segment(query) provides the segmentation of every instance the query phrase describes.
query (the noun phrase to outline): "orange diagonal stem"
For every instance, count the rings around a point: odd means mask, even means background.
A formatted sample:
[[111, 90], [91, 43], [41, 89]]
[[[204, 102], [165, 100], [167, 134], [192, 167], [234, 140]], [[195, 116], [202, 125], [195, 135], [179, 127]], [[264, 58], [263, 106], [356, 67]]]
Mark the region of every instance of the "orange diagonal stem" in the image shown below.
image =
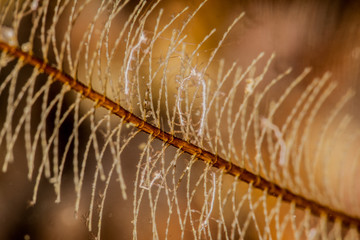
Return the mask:
[[287, 189], [281, 187], [275, 183], [269, 181], [264, 178], [234, 164], [224, 159], [219, 156], [201, 148], [180, 138], [176, 137], [145, 121], [125, 109], [119, 104], [99, 93], [89, 87], [78, 81], [74, 78], [29, 53], [27, 53], [16, 47], [11, 46], [4, 42], [0, 42], [0, 51], [19, 59], [21, 61], [52, 77], [53, 79], [70, 86], [71, 89], [79, 93], [84, 97], [90, 99], [95, 102], [100, 106], [109, 110], [114, 114], [120, 117], [126, 122], [133, 124], [136, 128], [153, 136], [168, 144], [180, 149], [185, 152], [201, 160], [215, 168], [220, 169], [226, 173], [236, 177], [238, 179], [247, 183], [252, 183], [253, 186], [264, 191], [266, 190], [268, 194], [277, 197], [281, 197], [283, 201], [293, 203], [300, 209], [308, 209], [313, 215], [318, 216], [322, 214], [326, 214], [328, 220], [333, 222], [337, 219], [341, 221], [343, 225], [347, 227], [354, 226], [360, 229], [360, 219], [332, 209], [319, 203], [294, 193]]

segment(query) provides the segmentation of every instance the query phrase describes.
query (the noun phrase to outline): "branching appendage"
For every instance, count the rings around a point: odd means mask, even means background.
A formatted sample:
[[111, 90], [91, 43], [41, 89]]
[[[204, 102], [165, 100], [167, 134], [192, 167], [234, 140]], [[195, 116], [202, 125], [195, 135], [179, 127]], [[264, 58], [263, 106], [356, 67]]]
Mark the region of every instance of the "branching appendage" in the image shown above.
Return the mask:
[[189, 81], [193, 80], [198, 87], [202, 86], [201, 87], [202, 91], [201, 92], [201, 96], [202, 100], [201, 103], [202, 111], [199, 124], [200, 124], [198, 131], [199, 136], [203, 136], [204, 132], [205, 125], [205, 121], [207, 105], [207, 89], [205, 80], [202, 73], [201, 72], [197, 72], [195, 68], [192, 68], [190, 74], [186, 77], [177, 81], [179, 84], [177, 95], [177, 101], [176, 103], [181, 126], [185, 126], [186, 125], [181, 108], [182, 96], [182, 92], [187, 90], [186, 89], [186, 83]]
[[284, 165], [286, 161], [286, 154], [287, 150], [285, 141], [281, 132], [279, 128], [268, 119], [266, 118], [262, 118], [261, 121], [261, 123], [263, 127], [272, 131], [273, 131], [279, 143], [280, 147], [280, 152], [279, 163], [280, 165]]
[[215, 200], [216, 190], [216, 178], [215, 173], [212, 173], [212, 188], [210, 208], [206, 217], [202, 223], [201, 224], [200, 231], [204, 231], [202, 230], [209, 224], [209, 220], [211, 216], [211, 214], [213, 210]]
[[149, 156], [147, 161], [142, 168], [141, 173], [139, 186], [141, 188], [149, 191], [155, 185], [161, 188], [163, 188], [163, 186], [161, 184], [155, 183], [163, 180], [163, 176], [161, 173], [161, 171], [156, 171], [152, 172], [152, 167], [150, 166], [152, 163], [152, 157]]
[[0, 49], [3, 53], [16, 58], [20, 61], [35, 68], [40, 72], [44, 73], [50, 76], [55, 80], [67, 85], [76, 92], [82, 94], [82, 96], [91, 100], [121, 118], [126, 122], [130, 123], [141, 131], [145, 132], [160, 140], [181, 150], [201, 160], [215, 168], [223, 170], [226, 173], [233, 176], [242, 181], [248, 183], [252, 183], [252, 186], [261, 190], [266, 190], [268, 194], [276, 197], [280, 197], [282, 201], [291, 203], [301, 209], [305, 209], [309, 211], [314, 215], [320, 217], [325, 215], [328, 220], [333, 222], [337, 221], [341, 221], [344, 227], [356, 226], [360, 230], [360, 219], [332, 209], [319, 203], [292, 192], [264, 178], [234, 164], [216, 155], [182, 139], [174, 136], [156, 127], [145, 121], [123, 108], [122, 106], [73, 78], [67, 74], [48, 64], [42, 60], [31, 55], [14, 46], [11, 46], [7, 43], [0, 41]]
[[124, 80], [125, 78], [125, 94], [127, 95], [129, 94], [129, 90], [130, 80], [129, 73], [131, 70], [131, 64], [134, 59], [134, 56], [135, 52], [140, 50], [141, 45], [147, 41], [147, 39], [144, 33], [141, 33], [139, 37], [138, 43], [132, 48], [131, 49], [130, 54], [128, 58], [126, 66]]

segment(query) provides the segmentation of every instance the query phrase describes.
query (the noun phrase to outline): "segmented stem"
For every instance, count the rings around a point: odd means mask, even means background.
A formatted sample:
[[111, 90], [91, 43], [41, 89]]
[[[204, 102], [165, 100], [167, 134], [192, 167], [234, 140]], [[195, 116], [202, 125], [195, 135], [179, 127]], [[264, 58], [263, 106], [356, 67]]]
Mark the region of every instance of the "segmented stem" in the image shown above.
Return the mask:
[[226, 173], [231, 175], [244, 182], [248, 183], [252, 183], [253, 187], [266, 191], [270, 195], [281, 198], [284, 202], [294, 203], [297, 208], [304, 209], [308, 209], [313, 215], [318, 216], [326, 214], [328, 220], [333, 222], [337, 219], [341, 221], [343, 225], [347, 227], [354, 226], [360, 229], [360, 219], [332, 209], [319, 203], [296, 194], [258, 175], [252, 173], [224, 159], [217, 155], [203, 149], [195, 145], [162, 130], [141, 119], [125, 109], [119, 104], [99, 93], [70, 76], [29, 53], [27, 53], [16, 47], [0, 41], [0, 51], [5, 53], [18, 59], [24, 63], [32, 66], [40, 72], [44, 73], [50, 76], [55, 80], [69, 86], [73, 90], [80, 94], [84, 97], [92, 100], [102, 107], [109, 110], [114, 114], [120, 117], [126, 122], [130, 123], [141, 131], [145, 132], [166, 143], [180, 149], [184, 152], [194, 156], [215, 168], [220, 169]]

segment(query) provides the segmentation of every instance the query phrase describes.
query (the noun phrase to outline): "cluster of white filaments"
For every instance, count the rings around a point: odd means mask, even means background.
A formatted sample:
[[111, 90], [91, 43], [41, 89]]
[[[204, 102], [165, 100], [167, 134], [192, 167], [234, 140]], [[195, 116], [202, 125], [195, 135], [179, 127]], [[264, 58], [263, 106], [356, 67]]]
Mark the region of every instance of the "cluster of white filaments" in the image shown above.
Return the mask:
[[262, 126], [266, 129], [268, 129], [274, 132], [275, 135], [280, 146], [280, 150], [279, 163], [280, 165], [284, 165], [286, 162], [286, 143], [283, 137], [283, 135], [279, 128], [268, 119], [266, 118], [262, 118], [261, 121]]
[[201, 107], [202, 109], [199, 124], [198, 134], [201, 136], [204, 134], [205, 123], [207, 104], [207, 89], [205, 80], [203, 74], [200, 72], [196, 71], [196, 68], [192, 68], [189, 75], [186, 77], [182, 79], [178, 80], [179, 85], [177, 93], [177, 103], [176, 101], [179, 118], [180, 124], [181, 126], [185, 126], [187, 124], [185, 118], [184, 120], [181, 104], [183, 100], [182, 96], [184, 91], [188, 91], [189, 87], [189, 86], [188, 82], [192, 83], [197, 89], [201, 88]]
[[5, 26], [1, 26], [0, 31], [0, 40], [1, 40], [8, 43], [10, 45], [16, 45], [17, 41], [16, 35], [14, 29]]
[[130, 53], [128, 57], [125, 71], [124, 82], [124, 91], [126, 95], [128, 95], [130, 90], [130, 71], [132, 71], [132, 68], [131, 64], [135, 59], [135, 53], [140, 51], [141, 45], [147, 41], [147, 38], [144, 33], [141, 33], [139, 37], [139, 39], [136, 45], [131, 48]]

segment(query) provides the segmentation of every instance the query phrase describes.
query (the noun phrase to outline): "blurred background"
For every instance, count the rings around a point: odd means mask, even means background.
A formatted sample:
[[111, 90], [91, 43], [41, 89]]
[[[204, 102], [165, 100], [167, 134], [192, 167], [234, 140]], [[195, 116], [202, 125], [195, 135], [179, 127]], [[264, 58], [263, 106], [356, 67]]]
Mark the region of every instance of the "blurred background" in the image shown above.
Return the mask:
[[[349, 136], [357, 139], [360, 116], [359, 102], [360, 52], [360, 3], [356, 1], [299, 1], [222, 1], [208, 0], [183, 31], [188, 36], [184, 42], [191, 50], [215, 27], [216, 31], [210, 39], [203, 44], [196, 59], [197, 67], [204, 66], [212, 51], [235, 18], [245, 11], [245, 16], [236, 24], [215, 55], [214, 62], [219, 64], [223, 58], [228, 65], [235, 61], [245, 68], [263, 51], [266, 57], [256, 65], [257, 70], [264, 68], [269, 57], [275, 52], [276, 56], [267, 73], [264, 84], [290, 67], [292, 71], [286, 78], [284, 85], [280, 84], [265, 97], [270, 101], [284, 91], [291, 81], [303, 72], [304, 68], [311, 66], [312, 70], [308, 76], [294, 91], [274, 119], [275, 124], [281, 125], [302, 93], [314, 78], [323, 76], [326, 71], [332, 73], [330, 82], [337, 82], [337, 87], [319, 114], [325, 118], [349, 88], [356, 93], [344, 109], [344, 113], [352, 116], [351, 126], [347, 128]], [[24, 138], [19, 138], [14, 149], [14, 161], [6, 172], [0, 174], [0, 239], [92, 239], [96, 237], [96, 233], [89, 233], [86, 224], [94, 173], [96, 166], [95, 157], [90, 155], [88, 161], [88, 171], [85, 177], [80, 212], [76, 220], [74, 214], [74, 205], [76, 198], [74, 193], [72, 153], [67, 157], [63, 175], [61, 199], [61, 203], [54, 203], [56, 198], [52, 185], [46, 180], [41, 180], [37, 202], [34, 206], [28, 206], [33, 194], [34, 179], [28, 181]], [[134, 183], [143, 143], [147, 141], [147, 135], [139, 133], [122, 153], [122, 170], [128, 199], [124, 201], [118, 181], [110, 182], [102, 220], [102, 239], [131, 239], [133, 232], [133, 200]], [[335, 146], [327, 164], [330, 165], [326, 176], [335, 177], [329, 182], [336, 192], [341, 193], [338, 197], [344, 211], [352, 211], [360, 198], [360, 187], [355, 184], [355, 175], [345, 174], [351, 169], [354, 173], [360, 168], [356, 158], [342, 158], [346, 150], [346, 156], [354, 156], [358, 153], [355, 147], [345, 150], [341, 138], [336, 141], [340, 143]], [[159, 9], [164, 9], [162, 22], [169, 22], [173, 16], [188, 6], [192, 13], [202, 2], [194, 0], [161, 1], [144, 26], [145, 34], [153, 35]], [[84, 31], [99, 8], [101, 1], [93, 1], [86, 6], [77, 20], [71, 36], [71, 47], [77, 50]], [[111, 44], [116, 41], [116, 36], [139, 2], [131, 0], [116, 17], [111, 28], [114, 33], [109, 35]], [[150, 211], [144, 211], [138, 221], [140, 228], [139, 239], [147, 239], [152, 230], [149, 222], [151, 218]], [[67, 141], [73, 130], [74, 122], [69, 117], [62, 126], [59, 142], [60, 151], [65, 148]], [[0, 121], [2, 128], [6, 118], [8, 94], [6, 89], [0, 96]], [[96, 22], [91, 48], [95, 46], [98, 35], [111, 11], [101, 15]], [[173, 29], [180, 29], [187, 14], [161, 35], [160, 41], [169, 42]], [[29, 22], [23, 21], [18, 35], [19, 44], [25, 43], [30, 30]], [[152, 60], [160, 62], [168, 46], [158, 44], [154, 51]], [[4, 82], [15, 65], [14, 61], [0, 69], [0, 83]], [[88, 121], [79, 127], [79, 134], [88, 140], [91, 130]], [[60, 40], [66, 30], [67, 21], [60, 18], [56, 31]], [[35, 127], [39, 119], [37, 115], [41, 110], [41, 104], [34, 104], [32, 108], [32, 120]], [[251, 223], [244, 239], [257, 239], [256, 226]], [[125, 48], [126, 42], [121, 42], [118, 55], [111, 64], [115, 65], [123, 62], [124, 54], [120, 51]], [[76, 98], [75, 94], [67, 94], [62, 105], [64, 109], [72, 104]], [[61, 84], [55, 84], [50, 90], [49, 101], [54, 98], [61, 89]], [[323, 121], [320, 116], [314, 124], [319, 127], [312, 131], [312, 135], [320, 135]], [[30, 67], [24, 67], [19, 74], [19, 79], [28, 78], [32, 71]], [[169, 64], [174, 66], [174, 71], [167, 74], [175, 76], [180, 63], [175, 58]], [[86, 71], [80, 65], [77, 73], [78, 79], [86, 79]], [[54, 111], [46, 120], [50, 130], [56, 116]], [[84, 101], [81, 105], [81, 114], [85, 113], [92, 103]], [[160, 214], [159, 226], [165, 226], [167, 213]], [[41, 83], [46, 81], [46, 76], [41, 75], [35, 89], [41, 89]], [[40, 52], [40, 42], [38, 38], [33, 47], [35, 54]], [[143, 15], [153, 5], [155, 1], [150, 1], [144, 6]], [[193, 202], [200, 208], [205, 197], [201, 196]], [[206, 74], [217, 75], [218, 68], [210, 67]], [[133, 130], [124, 126], [121, 134], [131, 135]], [[310, 152], [316, 144], [310, 138], [307, 146]], [[193, 239], [190, 228], [184, 235], [184, 239]], [[5, 155], [7, 150], [4, 144], [0, 146], [0, 155]], [[177, 228], [168, 238], [178, 239]], [[64, 71], [72, 71], [68, 62], [64, 64]], [[80, 138], [79, 152], [84, 151], [85, 147]], [[14, 114], [16, 118], [20, 118], [23, 111], [19, 110]], [[161, 142], [154, 142], [153, 148], [161, 148]], [[69, 7], [64, 9], [64, 19], [71, 10]], [[104, 168], [108, 171], [112, 165], [104, 162]], [[186, 166], [179, 163], [179, 175]], [[103, 159], [111, 158], [111, 152], [106, 152]], [[116, 126], [121, 122], [114, 118], [111, 123]], [[168, 149], [170, 157], [175, 154], [175, 149]], [[1, 1], [0, 8], [5, 8], [7, 1]], [[360, 211], [357, 207], [353, 214], [360, 216]], [[100, 196], [94, 203], [98, 205], [102, 201]], [[6, 19], [5, 24], [11, 20], [10, 14]], [[99, 118], [105, 114], [100, 109]], [[101, 195], [102, 190], [97, 190], [96, 195]], [[50, 53], [50, 60], [54, 61], [54, 56]], [[99, 142], [104, 141], [99, 133]], [[102, 189], [104, 182], [97, 186]], [[204, 166], [197, 171], [203, 172]], [[316, 179], [325, 177], [321, 174]], [[334, 132], [337, 126], [332, 125]], [[176, 94], [175, 86], [172, 93]], [[24, 19], [31, 18], [31, 14]], [[95, 218], [94, 225], [98, 225]]]

